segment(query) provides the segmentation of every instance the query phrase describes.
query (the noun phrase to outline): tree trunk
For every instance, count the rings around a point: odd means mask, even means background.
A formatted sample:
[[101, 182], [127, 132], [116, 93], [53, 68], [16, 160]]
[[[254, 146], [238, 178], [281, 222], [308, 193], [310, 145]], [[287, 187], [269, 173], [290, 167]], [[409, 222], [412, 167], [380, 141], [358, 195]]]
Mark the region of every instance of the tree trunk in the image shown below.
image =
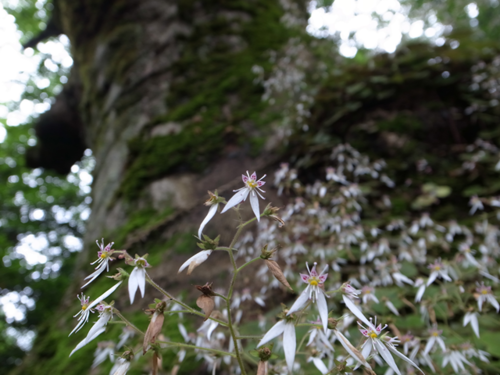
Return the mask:
[[[257, 79], [270, 76], [284, 48], [305, 33], [306, 12], [303, 5], [285, 0], [221, 1], [100, 0], [88, 1], [59, 0], [62, 30], [70, 38], [74, 63], [72, 75], [80, 86], [78, 109], [86, 140], [96, 159], [92, 196], [92, 214], [88, 221], [84, 249], [80, 255], [73, 285], [66, 293], [57, 317], [40, 328], [31, 354], [14, 373], [33, 374], [88, 374], [95, 347], [90, 345], [68, 359], [69, 352], [83, 337], [81, 332], [68, 338], [74, 322], [72, 316], [77, 310], [75, 295], [79, 293], [84, 277], [92, 271], [90, 264], [96, 257], [95, 240], [104, 237], [106, 242], [115, 241], [115, 249], [126, 249], [131, 253], [150, 253], [149, 261], [156, 267], [150, 272], [163, 284], [186, 289], [174, 275], [186, 256], [196, 251], [194, 234], [206, 210], [202, 207], [208, 189], [217, 189], [228, 198], [231, 190], [239, 186], [238, 177], [247, 170], [265, 170], [278, 159], [273, 155], [282, 137], [279, 130], [281, 104], [261, 100], [266, 91]], [[189, 285], [210, 281], [221, 269], [211, 269], [189, 280]], [[95, 297], [110, 286], [103, 280], [104, 285], [93, 285], [85, 291]], [[231, 218], [226, 218], [221, 232], [232, 224]], [[153, 299], [147, 297], [141, 301], [143, 309]], [[207, 234], [217, 234], [210, 226]], [[117, 305], [128, 306], [118, 300]]]

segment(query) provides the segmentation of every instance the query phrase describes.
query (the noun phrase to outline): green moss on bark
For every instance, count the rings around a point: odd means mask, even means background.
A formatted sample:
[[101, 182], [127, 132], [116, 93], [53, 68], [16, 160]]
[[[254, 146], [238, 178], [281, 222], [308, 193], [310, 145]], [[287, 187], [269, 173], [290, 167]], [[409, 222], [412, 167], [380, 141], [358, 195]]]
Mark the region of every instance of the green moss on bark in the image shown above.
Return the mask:
[[[186, 46], [179, 61], [172, 68], [174, 78], [166, 101], [169, 112], [153, 121], [141, 134], [129, 143], [130, 150], [129, 165], [123, 185], [118, 194], [129, 199], [136, 199], [145, 185], [163, 176], [180, 171], [202, 172], [216, 158], [234, 151], [234, 145], [247, 154], [256, 154], [263, 146], [269, 131], [267, 127], [279, 114], [265, 112], [268, 104], [262, 101], [263, 88], [254, 82], [256, 75], [252, 71], [253, 66], [258, 65], [268, 74], [274, 65], [270, 59], [271, 51], [279, 51], [290, 38], [298, 34], [279, 22], [284, 12], [278, 3], [266, 1], [246, 2], [231, 2], [221, 1], [202, 4], [205, 20], [198, 23], [190, 36], [180, 42]], [[180, 16], [187, 23], [191, 23], [193, 13], [199, 12], [200, 2], [187, 0], [180, 3]], [[176, 134], [151, 137], [150, 132], [153, 127], [164, 123], [177, 123], [182, 129]]]

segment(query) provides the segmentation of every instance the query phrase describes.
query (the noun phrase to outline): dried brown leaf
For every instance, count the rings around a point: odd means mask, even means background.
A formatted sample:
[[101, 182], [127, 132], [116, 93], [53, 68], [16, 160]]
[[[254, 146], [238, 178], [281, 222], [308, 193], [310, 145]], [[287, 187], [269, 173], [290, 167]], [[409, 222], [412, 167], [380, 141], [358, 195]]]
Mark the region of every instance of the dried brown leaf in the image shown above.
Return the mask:
[[293, 291], [292, 287], [291, 287], [283, 273], [277, 262], [273, 260], [267, 259], [265, 261], [270, 271], [278, 281], [279, 281], [286, 287]]
[[154, 343], [157, 337], [161, 332], [162, 327], [164, 322], [164, 317], [163, 313], [156, 312], [152, 315], [151, 320], [144, 337], [143, 346], [143, 353], [145, 353], [149, 348], [150, 343]]
[[205, 314], [205, 321], [209, 318], [215, 306], [215, 303], [213, 298], [204, 294], [200, 296], [199, 296], [196, 302], [197, 306], [201, 308]]

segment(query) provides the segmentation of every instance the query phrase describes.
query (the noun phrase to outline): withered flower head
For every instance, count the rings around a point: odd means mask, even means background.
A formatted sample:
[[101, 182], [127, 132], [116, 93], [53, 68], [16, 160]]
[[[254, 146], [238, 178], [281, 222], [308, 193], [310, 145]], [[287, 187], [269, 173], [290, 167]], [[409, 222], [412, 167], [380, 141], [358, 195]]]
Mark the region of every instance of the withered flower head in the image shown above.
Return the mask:
[[263, 216], [267, 216], [272, 219], [278, 222], [280, 228], [285, 225], [285, 223], [282, 218], [277, 215], [277, 213], [279, 210], [279, 208], [271, 206], [271, 203], [269, 203], [265, 209], [263, 213]]
[[150, 309], [146, 309], [145, 311], [147, 314], [151, 314], [151, 318], [150, 323], [145, 334], [143, 344], [143, 354], [150, 348], [150, 344], [155, 343], [156, 339], [161, 332], [164, 321], [164, 311], [166, 307], [167, 303], [161, 300], [155, 299], [155, 304], [150, 305]]
[[293, 291], [292, 287], [291, 287], [283, 273], [279, 265], [276, 261], [269, 259], [276, 250], [277, 249], [274, 249], [270, 251], [267, 250], [267, 245], [263, 247], [261, 257], [265, 262], [269, 270], [277, 280], [281, 283], [286, 287]]
[[215, 306], [214, 298], [215, 294], [212, 289], [212, 283], [207, 282], [204, 286], [197, 285], [195, 286], [199, 291], [203, 293], [203, 294], [199, 296], [196, 302], [197, 306], [201, 308], [205, 314], [205, 322], [209, 318]]

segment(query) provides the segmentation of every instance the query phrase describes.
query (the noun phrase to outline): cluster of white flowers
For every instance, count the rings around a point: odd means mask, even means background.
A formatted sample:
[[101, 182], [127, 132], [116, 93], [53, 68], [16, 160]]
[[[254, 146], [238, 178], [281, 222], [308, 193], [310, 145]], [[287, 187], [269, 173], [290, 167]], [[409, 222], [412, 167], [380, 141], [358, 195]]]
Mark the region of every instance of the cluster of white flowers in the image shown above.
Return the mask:
[[[276, 173], [274, 181], [279, 193], [291, 196], [290, 203], [277, 215], [278, 209], [269, 205], [262, 211], [258, 202], [263, 196], [264, 177], [258, 179], [256, 173], [242, 175], [243, 186], [227, 201], [216, 193], [209, 193], [208, 213], [198, 229], [199, 246], [202, 250], [185, 261], [178, 270], [190, 274], [216, 251], [226, 251], [231, 261], [232, 278], [227, 288], [210, 284], [196, 287], [202, 294], [196, 302], [202, 313], [165, 291], [152, 280], [145, 270], [150, 266], [145, 256], [132, 257], [124, 250], [112, 250], [112, 246], [100, 243], [96, 271], [86, 278], [92, 281], [109, 268], [113, 256], [134, 267], [130, 274], [121, 269], [113, 278], [120, 281], [93, 302], [83, 294], [79, 298], [81, 305], [77, 325], [71, 333], [79, 331], [96, 309], [100, 316], [72, 353], [86, 345], [104, 332], [109, 321], [115, 316], [124, 321], [128, 327], [117, 345], [103, 344], [96, 354], [94, 366], [109, 358], [116, 362], [112, 374], [124, 374], [131, 365], [132, 357], [151, 351], [157, 364], [162, 350], [177, 350], [176, 369], [180, 367], [191, 349], [213, 374], [225, 366], [233, 374], [245, 374], [255, 366], [244, 354], [255, 348], [259, 359], [258, 374], [311, 373], [311, 364], [320, 373], [351, 373], [360, 366], [372, 375], [379, 365], [388, 368], [386, 375], [440, 370], [442, 374], [480, 372], [480, 363], [489, 361], [485, 346], [479, 341], [469, 344], [471, 333], [480, 339], [481, 317], [485, 314], [496, 314], [500, 309], [494, 287], [498, 282], [500, 247], [498, 242], [499, 228], [484, 217], [471, 225], [459, 223], [456, 218], [439, 224], [427, 212], [392, 218], [389, 214], [392, 206], [390, 190], [396, 185], [384, 172], [385, 162], [380, 159], [374, 162], [348, 145], [340, 145], [333, 150], [323, 179], [303, 186], [298, 171], [283, 163]], [[141, 350], [119, 356], [115, 352], [138, 331], [113, 305], [104, 302], [122, 283], [127, 278], [129, 297], [132, 304], [138, 289], [144, 298], [146, 282], [166, 297], [163, 301], [158, 300], [148, 311], [152, 316]], [[248, 199], [255, 218], [239, 223], [235, 237], [230, 246], [219, 246], [219, 237], [212, 239], [202, 233], [223, 204], [222, 214], [238, 207]], [[170, 320], [174, 315], [184, 342], [172, 342], [162, 335], [161, 328], [166, 310]], [[255, 273], [253, 286], [235, 289], [237, 277], [248, 264], [262, 262]], [[302, 289], [293, 302], [285, 296], [278, 322], [270, 322], [277, 306], [276, 297], [291, 289], [290, 283]], [[473, 197], [471, 214], [481, 213], [488, 207], [498, 207], [496, 198]], [[206, 319], [195, 332], [189, 332], [184, 313]], [[468, 153], [491, 152], [500, 157], [499, 152], [488, 144], [477, 142]], [[248, 320], [256, 317], [262, 333], [245, 335]], [[383, 325], [365, 316], [378, 316], [388, 324]], [[299, 268], [304, 261], [308, 274], [301, 274]], [[309, 327], [305, 335], [296, 327]], [[283, 336], [275, 345], [269, 345], [273, 339]], [[282, 348], [284, 355], [275, 359], [273, 353], [280, 353]], [[463, 168], [464, 174], [472, 169], [468, 164]], [[311, 267], [307, 261], [312, 258], [316, 260]], [[483, 159], [475, 155], [475, 164]], [[383, 194], [373, 194], [379, 188]]]

